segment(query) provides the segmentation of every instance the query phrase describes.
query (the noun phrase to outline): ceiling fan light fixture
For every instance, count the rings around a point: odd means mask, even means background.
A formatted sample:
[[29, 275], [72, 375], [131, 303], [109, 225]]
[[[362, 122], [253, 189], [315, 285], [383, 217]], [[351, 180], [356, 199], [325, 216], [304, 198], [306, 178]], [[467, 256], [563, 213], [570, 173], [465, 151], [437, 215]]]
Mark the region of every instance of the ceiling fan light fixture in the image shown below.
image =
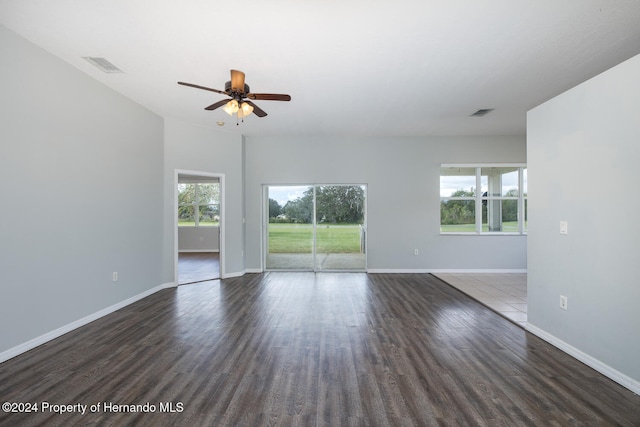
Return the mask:
[[241, 105], [241, 110], [244, 116], [248, 116], [252, 113], [254, 109], [249, 103], [245, 102], [244, 101]]
[[237, 113], [239, 109], [238, 102], [237, 100], [233, 99], [228, 102], [223, 109], [227, 114], [231, 116], [235, 113]]

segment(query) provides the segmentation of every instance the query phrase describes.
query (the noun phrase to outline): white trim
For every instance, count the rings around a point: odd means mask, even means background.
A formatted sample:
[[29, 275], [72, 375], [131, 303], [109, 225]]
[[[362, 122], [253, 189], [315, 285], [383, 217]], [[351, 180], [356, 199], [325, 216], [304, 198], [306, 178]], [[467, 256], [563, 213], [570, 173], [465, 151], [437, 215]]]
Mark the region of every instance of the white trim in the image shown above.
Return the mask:
[[[460, 273], [473, 273], [480, 274], [484, 273], [499, 274], [516, 274], [527, 273], [527, 269], [368, 269], [365, 271], [355, 271], [358, 272], [363, 272], [369, 274], [380, 274], [384, 273], [391, 274], [400, 274], [404, 273], [419, 274], [430, 274], [447, 273], [451, 274]], [[268, 271], [261, 268], [248, 268], [243, 271], [229, 274], [223, 278], [238, 277], [247, 274], [260, 274]], [[267, 270], [273, 272], [312, 272], [312, 270]], [[331, 272], [336, 272], [336, 270], [332, 270]], [[344, 271], [348, 273], [352, 271]]]
[[489, 167], [527, 167], [527, 163], [517, 163], [506, 162], [502, 163], [441, 163], [440, 167], [466, 168]]
[[182, 249], [184, 250], [179, 250], [179, 253], [201, 253], [199, 252], [208, 253], [217, 253], [221, 251], [218, 249]]
[[235, 272], [226, 274], [225, 276], [221, 276], [222, 279], [237, 277], [241, 277], [241, 276], [245, 275], [246, 271], [241, 271], [239, 272]]
[[427, 269], [367, 269], [366, 272], [368, 274], [392, 274], [413, 273], [431, 273], [431, 271]]
[[446, 273], [450, 274], [461, 273], [476, 273], [503, 274], [510, 274], [508, 273], [521, 274], [529, 272], [527, 269], [433, 269], [428, 272], [433, 273]]
[[600, 361], [565, 342], [528, 322], [525, 327], [526, 330], [575, 358], [590, 367], [633, 392], [640, 395], [640, 381], [634, 379], [622, 373]]
[[150, 289], [113, 305], [105, 308], [61, 327], [0, 353], [0, 363], [10, 359], [59, 337], [78, 328], [86, 325], [94, 321], [151, 295], [161, 290], [178, 286], [175, 282], [169, 282]]
[[521, 232], [440, 232], [439, 235], [444, 236], [514, 236], [519, 237], [528, 235], [526, 232], [519, 233]]
[[173, 217], [174, 239], [174, 281], [178, 283], [178, 256], [179, 252], [178, 241], [178, 176], [182, 175], [201, 176], [205, 177], [218, 178], [220, 186], [220, 206], [219, 243], [219, 250], [220, 254], [219, 261], [219, 270], [221, 278], [225, 278], [225, 265], [224, 261], [225, 251], [225, 240], [226, 225], [225, 212], [226, 208], [225, 197], [225, 174], [221, 173], [214, 173], [198, 171], [174, 169], [173, 194]]
[[441, 274], [466, 273], [488, 273], [497, 274], [520, 273], [527, 273], [527, 269], [368, 269], [367, 273], [375, 274], [386, 273], [392, 274], [401, 273], [413, 273], [434, 274], [443, 273]]

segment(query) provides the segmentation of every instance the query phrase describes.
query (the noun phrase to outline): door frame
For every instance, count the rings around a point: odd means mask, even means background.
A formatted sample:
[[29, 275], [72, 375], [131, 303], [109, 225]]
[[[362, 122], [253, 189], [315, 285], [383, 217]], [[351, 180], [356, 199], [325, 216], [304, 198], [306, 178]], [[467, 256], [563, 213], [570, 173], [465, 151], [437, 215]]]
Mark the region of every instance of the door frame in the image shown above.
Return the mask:
[[[262, 223], [261, 230], [262, 240], [261, 244], [262, 258], [261, 256], [262, 271], [291, 271], [318, 272], [359, 272], [368, 270], [368, 187], [368, 183], [344, 183], [322, 184], [262, 184]], [[316, 188], [323, 186], [363, 186], [365, 190], [364, 211], [364, 230], [365, 234], [364, 247], [364, 269], [316, 269], [316, 260], [317, 238], [316, 233], [317, 229], [316, 214]], [[268, 216], [269, 210], [269, 187], [290, 187], [311, 187], [314, 189], [312, 226], [313, 229], [312, 246], [312, 265], [311, 269], [297, 269], [291, 270], [267, 269], [268, 244], [269, 234], [268, 230], [269, 224], [269, 220]]]
[[178, 234], [178, 210], [179, 206], [178, 197], [178, 175], [184, 175], [198, 177], [218, 178], [220, 186], [220, 215], [219, 238], [219, 272], [220, 279], [226, 278], [224, 258], [225, 250], [225, 231], [226, 227], [225, 214], [225, 174], [221, 173], [213, 173], [209, 172], [175, 169], [173, 183], [173, 203], [174, 207], [173, 211], [174, 237], [174, 283], [178, 284], [178, 259], [179, 255]]

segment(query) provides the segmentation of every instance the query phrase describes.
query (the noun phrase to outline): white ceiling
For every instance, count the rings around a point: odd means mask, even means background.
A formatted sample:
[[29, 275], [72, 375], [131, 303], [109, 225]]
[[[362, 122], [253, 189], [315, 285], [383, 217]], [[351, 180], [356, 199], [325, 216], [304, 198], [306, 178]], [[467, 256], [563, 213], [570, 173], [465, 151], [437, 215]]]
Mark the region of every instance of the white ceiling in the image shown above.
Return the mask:
[[[249, 135], [520, 135], [526, 132], [526, 111], [640, 52], [640, 0], [243, 0], [237, 1], [191, 0], [0, 0], [0, 23], [161, 116], [214, 127], [217, 120], [226, 120], [224, 130]], [[252, 115], [239, 126], [220, 109], [206, 112], [203, 108], [225, 97], [214, 93], [177, 85], [180, 80], [223, 90], [231, 68], [243, 70], [253, 93], [290, 93], [292, 102], [256, 101], [269, 115], [263, 119]], [[125, 71], [121, 74], [105, 74], [81, 58], [86, 56], [103, 57]], [[469, 117], [476, 109], [495, 108], [484, 118]]]

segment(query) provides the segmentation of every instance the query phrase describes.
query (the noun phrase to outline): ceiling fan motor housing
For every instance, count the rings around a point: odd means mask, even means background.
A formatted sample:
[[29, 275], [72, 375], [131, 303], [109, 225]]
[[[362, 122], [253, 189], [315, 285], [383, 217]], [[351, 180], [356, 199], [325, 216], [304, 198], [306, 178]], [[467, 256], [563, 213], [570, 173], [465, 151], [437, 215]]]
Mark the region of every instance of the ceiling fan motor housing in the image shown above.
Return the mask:
[[244, 87], [244, 91], [241, 93], [236, 92], [232, 91], [231, 81], [227, 81], [225, 84], [225, 92], [226, 92], [232, 96], [233, 96], [234, 93], [242, 95], [250, 93], [250, 91], [249, 84], [248, 86], [245, 82]]

